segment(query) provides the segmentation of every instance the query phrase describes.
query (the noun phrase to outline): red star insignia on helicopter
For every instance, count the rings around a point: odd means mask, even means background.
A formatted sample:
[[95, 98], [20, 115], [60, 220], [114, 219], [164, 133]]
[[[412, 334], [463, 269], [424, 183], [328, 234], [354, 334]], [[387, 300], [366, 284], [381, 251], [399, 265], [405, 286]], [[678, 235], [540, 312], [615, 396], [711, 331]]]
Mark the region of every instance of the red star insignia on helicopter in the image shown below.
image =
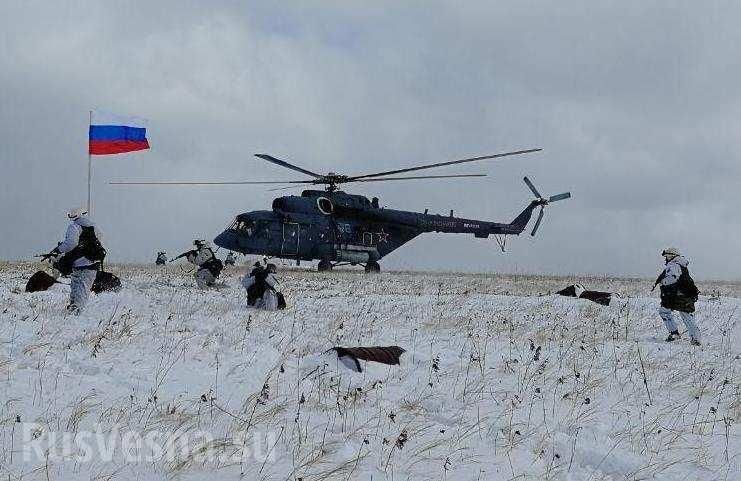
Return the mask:
[[385, 233], [383, 229], [383, 227], [380, 232], [376, 233], [376, 234], [378, 237], [378, 243], [384, 242], [384, 243], [388, 242], [389, 233]]

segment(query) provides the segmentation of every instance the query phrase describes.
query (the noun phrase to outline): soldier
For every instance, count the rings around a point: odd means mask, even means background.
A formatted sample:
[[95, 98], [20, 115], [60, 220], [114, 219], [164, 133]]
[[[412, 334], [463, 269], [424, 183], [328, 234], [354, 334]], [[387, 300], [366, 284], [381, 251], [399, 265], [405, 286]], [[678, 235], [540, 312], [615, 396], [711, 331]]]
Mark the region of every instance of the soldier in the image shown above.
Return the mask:
[[277, 289], [279, 282], [275, 276], [277, 269], [274, 264], [267, 264], [264, 268], [258, 262], [254, 266], [250, 274], [243, 277], [242, 282], [243, 287], [247, 290], [248, 298], [248, 305], [259, 309], [270, 310], [285, 309], [285, 300], [282, 294]]
[[198, 239], [193, 241], [195, 249], [183, 253], [172, 260], [174, 261], [182, 257], [184, 257], [191, 263], [197, 266], [195, 277], [198, 287], [202, 289], [213, 286], [223, 267], [223, 263], [215, 255], [208, 241]]
[[663, 271], [658, 277], [654, 286], [660, 285], [661, 295], [661, 305], [659, 313], [664, 322], [669, 334], [666, 341], [670, 342], [681, 338], [672, 311], [677, 311], [688, 331], [692, 345], [700, 346], [700, 334], [694, 318], [695, 305], [699, 292], [687, 268], [689, 262], [685, 257], [681, 256], [679, 250], [675, 248], [668, 248], [661, 251], [665, 261], [665, 267]]
[[100, 233], [93, 222], [88, 218], [86, 209], [74, 209], [67, 213], [70, 223], [66, 231], [65, 238], [50, 254], [60, 257], [54, 263], [54, 267], [63, 275], [70, 275], [71, 279], [70, 302], [66, 309], [77, 316], [87, 303], [97, 273], [101, 268], [106, 252], [100, 240]]
[[224, 265], [227, 266], [234, 266], [236, 263], [236, 257], [232, 251], [230, 251], [227, 255], [224, 261]]
[[159, 266], [164, 265], [166, 264], [168, 259], [167, 258], [166, 252], [162, 251], [161, 251], [157, 253], [156, 264]]
[[265, 268], [261, 265], [260, 261], [258, 261], [253, 264], [253, 267], [250, 273], [250, 276], [254, 276], [257, 273], [263, 270]]

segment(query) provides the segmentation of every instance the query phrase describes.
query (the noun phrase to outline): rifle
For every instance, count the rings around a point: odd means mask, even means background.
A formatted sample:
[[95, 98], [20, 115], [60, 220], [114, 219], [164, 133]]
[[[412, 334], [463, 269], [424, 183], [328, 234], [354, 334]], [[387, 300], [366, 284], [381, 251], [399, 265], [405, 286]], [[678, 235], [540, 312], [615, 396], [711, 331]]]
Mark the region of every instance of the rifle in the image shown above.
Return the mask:
[[666, 271], [662, 271], [662, 272], [658, 277], [655, 282], [654, 286], [652, 287], [651, 291], [652, 293], [655, 289], [657, 285], [659, 285], [666, 275]]
[[51, 262], [52, 259], [55, 258], [60, 255], [60, 253], [58, 249], [59, 244], [61, 244], [61, 241], [57, 246], [47, 253], [45, 254], [40, 254], [34, 255], [34, 257], [39, 258], [41, 258], [41, 262], [47, 261]]
[[170, 260], [169, 262], [173, 262], [179, 259], [187, 256], [191, 254], [197, 254], [197, 250], [190, 250], [185, 252]]

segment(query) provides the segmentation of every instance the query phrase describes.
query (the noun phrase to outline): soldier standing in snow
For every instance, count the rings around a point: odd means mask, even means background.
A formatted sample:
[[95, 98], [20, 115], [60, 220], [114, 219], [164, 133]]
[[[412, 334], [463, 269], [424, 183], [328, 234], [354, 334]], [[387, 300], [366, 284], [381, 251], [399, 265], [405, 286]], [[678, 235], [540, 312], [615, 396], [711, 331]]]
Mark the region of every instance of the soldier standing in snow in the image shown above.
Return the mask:
[[67, 216], [71, 221], [66, 231], [65, 239], [50, 254], [61, 255], [54, 263], [54, 267], [63, 275], [71, 275], [70, 302], [66, 309], [75, 314], [79, 314], [86, 304], [97, 274], [105, 257], [106, 252], [100, 241], [100, 233], [93, 222], [88, 218], [86, 209], [75, 209], [68, 212]]
[[662, 253], [666, 264], [664, 269], [657, 279], [654, 288], [660, 284], [661, 296], [661, 306], [658, 311], [670, 334], [665, 341], [670, 342], [681, 338], [672, 311], [677, 311], [685, 325], [690, 336], [692, 345], [700, 346], [700, 334], [694, 318], [695, 305], [699, 292], [687, 268], [689, 261], [675, 248], [667, 248]]

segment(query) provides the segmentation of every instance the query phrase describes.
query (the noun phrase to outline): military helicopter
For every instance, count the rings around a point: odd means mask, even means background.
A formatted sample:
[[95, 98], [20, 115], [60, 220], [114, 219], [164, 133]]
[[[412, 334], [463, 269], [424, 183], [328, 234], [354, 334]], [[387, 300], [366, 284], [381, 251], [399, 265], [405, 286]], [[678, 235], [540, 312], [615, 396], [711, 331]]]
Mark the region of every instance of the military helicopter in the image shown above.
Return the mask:
[[501, 248], [506, 235], [519, 235], [527, 226], [535, 209], [541, 207], [531, 235], [535, 235], [543, 218], [545, 207], [551, 203], [570, 198], [568, 192], [544, 198], [527, 177], [523, 179], [536, 198], [510, 223], [501, 223], [455, 217], [452, 210], [448, 216], [391, 209], [380, 207], [378, 199], [347, 193], [337, 189], [341, 184], [367, 182], [483, 177], [487, 174], [431, 175], [417, 176], [395, 176], [407, 172], [536, 152], [542, 149], [528, 149], [368, 174], [350, 176], [335, 173], [319, 174], [267, 154], [255, 154], [258, 158], [309, 176], [307, 180], [223, 182], [112, 182], [112, 184], [165, 185], [231, 185], [288, 184], [289, 189], [303, 184], [324, 186], [324, 190], [304, 190], [300, 196], [290, 195], [276, 198], [272, 204], [272, 209], [247, 212], [237, 215], [231, 225], [213, 240], [216, 245], [239, 253], [294, 260], [298, 265], [302, 261], [318, 260], [318, 271], [327, 271], [338, 265], [362, 265], [366, 272], [380, 272], [379, 260], [421, 234], [429, 232], [456, 233], [469, 233], [480, 239], [496, 235]]

